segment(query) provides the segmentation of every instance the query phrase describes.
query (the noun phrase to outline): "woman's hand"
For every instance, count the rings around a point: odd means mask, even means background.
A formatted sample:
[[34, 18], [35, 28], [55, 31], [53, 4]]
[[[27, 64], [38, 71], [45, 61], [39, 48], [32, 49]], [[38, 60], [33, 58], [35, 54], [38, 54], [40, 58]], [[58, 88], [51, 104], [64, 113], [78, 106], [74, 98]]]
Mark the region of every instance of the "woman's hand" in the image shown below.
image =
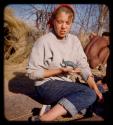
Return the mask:
[[96, 93], [100, 101], [101, 100], [103, 99], [103, 95], [102, 94], [99, 90], [98, 88], [97, 90], [95, 90]]
[[102, 94], [99, 89], [96, 89], [95, 91], [98, 97], [100, 102], [103, 102], [103, 98], [104, 99]]
[[62, 67], [61, 69], [63, 73], [72, 74], [81, 73], [81, 70], [78, 68], [73, 69], [72, 67]]
[[103, 96], [99, 89], [98, 88], [98, 87], [95, 82], [93, 77], [92, 76], [91, 74], [88, 78], [87, 82], [91, 89], [92, 88], [94, 90], [99, 99], [99, 101], [103, 101]]

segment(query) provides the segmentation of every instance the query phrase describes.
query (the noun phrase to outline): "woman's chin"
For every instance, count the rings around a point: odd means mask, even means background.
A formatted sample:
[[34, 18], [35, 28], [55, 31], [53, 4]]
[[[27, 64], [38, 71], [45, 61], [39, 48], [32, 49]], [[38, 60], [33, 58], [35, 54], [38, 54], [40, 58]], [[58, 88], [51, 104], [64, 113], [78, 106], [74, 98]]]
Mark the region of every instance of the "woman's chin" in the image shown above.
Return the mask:
[[62, 39], [67, 35], [65, 34], [60, 34], [58, 37]]

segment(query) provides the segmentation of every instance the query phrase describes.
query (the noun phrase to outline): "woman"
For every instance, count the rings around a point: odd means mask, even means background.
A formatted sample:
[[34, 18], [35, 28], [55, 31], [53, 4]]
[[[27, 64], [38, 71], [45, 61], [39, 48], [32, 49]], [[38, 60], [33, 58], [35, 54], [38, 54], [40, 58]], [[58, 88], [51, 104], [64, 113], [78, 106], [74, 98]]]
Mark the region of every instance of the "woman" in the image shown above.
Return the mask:
[[[52, 31], [38, 39], [35, 43], [32, 50], [30, 57], [29, 62], [27, 69], [28, 74], [30, 78], [35, 80], [36, 82], [35, 86], [36, 88], [37, 95], [38, 101], [39, 101], [44, 104], [51, 105], [55, 105], [50, 110], [39, 117], [39, 120], [44, 121], [52, 121], [56, 119], [58, 117], [67, 114], [67, 113], [72, 115], [73, 116], [77, 114], [80, 111], [89, 107], [96, 99], [96, 95], [101, 99], [102, 99], [102, 95], [100, 91], [98, 89], [95, 83], [87, 61], [87, 59], [80, 42], [76, 36], [72, 35], [69, 33], [73, 22], [75, 14], [73, 9], [70, 5], [66, 5], [62, 4], [64, 5], [59, 5], [54, 11], [52, 15], [51, 22]], [[87, 86], [79, 83], [75, 83], [70, 79], [68, 77], [69, 74], [79, 73], [81, 72], [83, 78], [90, 87]], [[77, 66], [77, 68], [67, 67], [62, 67], [62, 65], [61, 65], [63, 61], [70, 61], [74, 62]]]

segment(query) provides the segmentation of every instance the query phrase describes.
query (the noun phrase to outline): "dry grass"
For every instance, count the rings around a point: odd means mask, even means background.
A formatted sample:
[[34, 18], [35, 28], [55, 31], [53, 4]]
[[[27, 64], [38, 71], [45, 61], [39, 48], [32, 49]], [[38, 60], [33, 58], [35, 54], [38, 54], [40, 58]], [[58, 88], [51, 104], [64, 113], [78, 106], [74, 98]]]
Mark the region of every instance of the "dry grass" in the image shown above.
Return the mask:
[[9, 62], [20, 63], [25, 60], [24, 59], [28, 57], [29, 53], [30, 53], [33, 42], [33, 39], [29, 42], [30, 37], [32, 37], [32, 34], [33, 30], [32, 29], [28, 27], [28, 25], [23, 22], [15, 17], [14, 15], [14, 11], [10, 8], [6, 7], [4, 11], [4, 34], [5, 32], [4, 39], [5, 39], [4, 44], [4, 59], [8, 61]]

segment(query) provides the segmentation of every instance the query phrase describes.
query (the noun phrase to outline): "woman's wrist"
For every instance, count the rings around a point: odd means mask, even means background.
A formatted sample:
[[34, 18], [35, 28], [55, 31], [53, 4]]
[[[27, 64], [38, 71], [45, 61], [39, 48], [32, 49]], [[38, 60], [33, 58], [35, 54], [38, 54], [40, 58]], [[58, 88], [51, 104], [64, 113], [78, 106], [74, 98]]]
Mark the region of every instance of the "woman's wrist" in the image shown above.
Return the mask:
[[60, 68], [58, 68], [59, 73], [62, 73], [63, 71], [62, 67]]
[[63, 73], [64, 72], [64, 68], [62, 67], [60, 67], [59, 70], [60, 73]]

